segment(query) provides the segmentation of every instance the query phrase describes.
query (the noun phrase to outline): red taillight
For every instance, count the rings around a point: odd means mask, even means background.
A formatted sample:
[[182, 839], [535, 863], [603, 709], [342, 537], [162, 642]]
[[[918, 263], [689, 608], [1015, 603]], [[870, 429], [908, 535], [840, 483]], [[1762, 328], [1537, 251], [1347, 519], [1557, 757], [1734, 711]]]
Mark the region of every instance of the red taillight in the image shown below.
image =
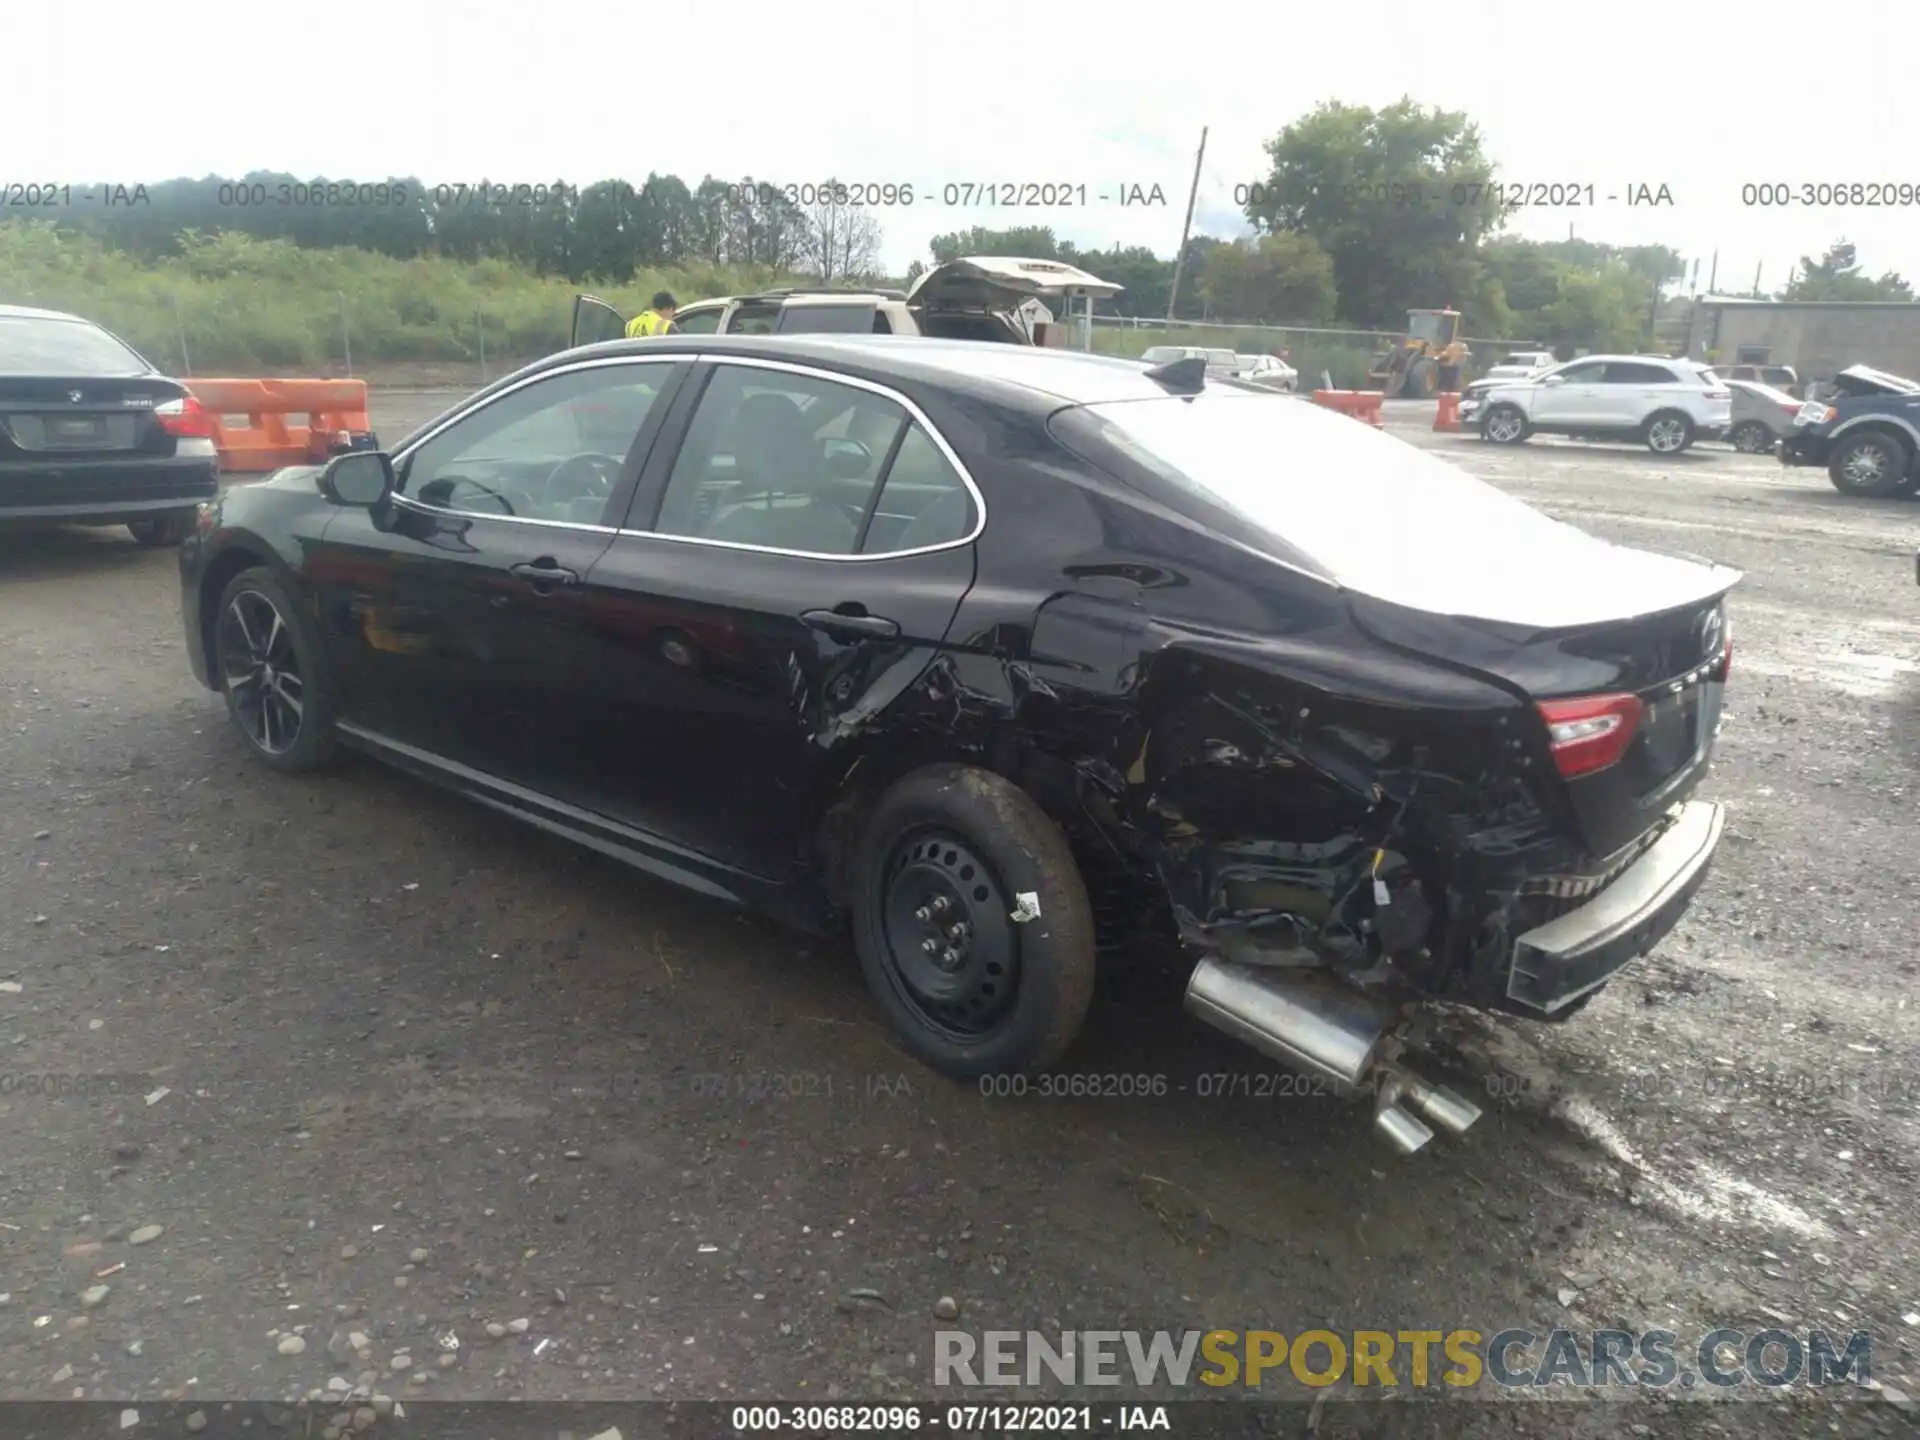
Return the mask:
[[1626, 751], [1642, 714], [1643, 704], [1634, 694], [1620, 693], [1540, 702], [1537, 707], [1548, 728], [1551, 749], [1560, 774], [1570, 779], [1603, 769], [1617, 762]]
[[190, 395], [155, 406], [153, 413], [164, 431], [175, 438], [211, 438], [213, 434], [211, 415], [194, 396]]

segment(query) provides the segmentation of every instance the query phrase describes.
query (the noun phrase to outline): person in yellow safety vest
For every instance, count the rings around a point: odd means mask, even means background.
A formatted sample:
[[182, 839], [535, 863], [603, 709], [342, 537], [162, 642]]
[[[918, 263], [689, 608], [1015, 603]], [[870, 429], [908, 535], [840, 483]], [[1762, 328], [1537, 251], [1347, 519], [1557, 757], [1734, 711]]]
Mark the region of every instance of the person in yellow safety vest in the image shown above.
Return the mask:
[[633, 338], [669, 334], [671, 330], [677, 306], [672, 294], [663, 290], [654, 296], [650, 308], [641, 312], [628, 323], [625, 333], [627, 338]]

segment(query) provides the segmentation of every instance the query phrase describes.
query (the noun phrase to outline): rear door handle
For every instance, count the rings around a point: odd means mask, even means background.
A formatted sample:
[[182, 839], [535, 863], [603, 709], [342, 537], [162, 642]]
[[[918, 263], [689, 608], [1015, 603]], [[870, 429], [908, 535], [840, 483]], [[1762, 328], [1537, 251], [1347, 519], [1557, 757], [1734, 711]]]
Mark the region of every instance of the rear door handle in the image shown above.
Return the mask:
[[578, 583], [580, 577], [577, 572], [560, 566], [549, 557], [542, 557], [535, 562], [515, 564], [509, 567], [509, 573], [516, 578], [525, 581], [537, 589], [542, 589]]
[[849, 641], [864, 639], [890, 639], [899, 636], [900, 626], [892, 620], [860, 611], [826, 610], [817, 609], [804, 612], [800, 618], [808, 626], [838, 640]]

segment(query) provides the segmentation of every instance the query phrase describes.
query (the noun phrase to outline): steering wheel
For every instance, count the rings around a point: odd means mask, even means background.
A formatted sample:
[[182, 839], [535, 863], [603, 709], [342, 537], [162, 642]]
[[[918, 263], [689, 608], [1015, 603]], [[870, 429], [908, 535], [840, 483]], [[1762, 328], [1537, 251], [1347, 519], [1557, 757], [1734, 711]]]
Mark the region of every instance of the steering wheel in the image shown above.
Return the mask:
[[512, 517], [518, 513], [505, 493], [486, 484], [463, 476], [455, 476], [433, 483], [446, 485], [444, 505], [451, 510], [461, 508], [454, 504], [454, 496], [462, 486], [498, 501], [507, 516]]
[[571, 479], [576, 471], [585, 472], [577, 492], [566, 497], [572, 499], [602, 498], [610, 494], [622, 467], [623, 461], [601, 452], [582, 452], [563, 459], [549, 472], [542, 486], [542, 498], [550, 502], [563, 479]]

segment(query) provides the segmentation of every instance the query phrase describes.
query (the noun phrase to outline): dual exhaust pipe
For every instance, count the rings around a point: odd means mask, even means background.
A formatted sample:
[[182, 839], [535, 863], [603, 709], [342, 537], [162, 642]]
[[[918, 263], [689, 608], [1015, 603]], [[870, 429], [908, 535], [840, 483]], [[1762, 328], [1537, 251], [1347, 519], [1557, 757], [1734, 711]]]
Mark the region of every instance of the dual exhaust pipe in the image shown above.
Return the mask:
[[1206, 958], [1200, 962], [1188, 984], [1185, 1004], [1191, 1014], [1294, 1070], [1324, 1080], [1341, 1095], [1355, 1098], [1371, 1089], [1375, 1100], [1375, 1127], [1401, 1154], [1415, 1154], [1435, 1137], [1435, 1126], [1457, 1136], [1481, 1118], [1482, 1109], [1451, 1089], [1422, 1079], [1403, 1065], [1382, 1055], [1394, 1011], [1322, 971], [1256, 968]]

